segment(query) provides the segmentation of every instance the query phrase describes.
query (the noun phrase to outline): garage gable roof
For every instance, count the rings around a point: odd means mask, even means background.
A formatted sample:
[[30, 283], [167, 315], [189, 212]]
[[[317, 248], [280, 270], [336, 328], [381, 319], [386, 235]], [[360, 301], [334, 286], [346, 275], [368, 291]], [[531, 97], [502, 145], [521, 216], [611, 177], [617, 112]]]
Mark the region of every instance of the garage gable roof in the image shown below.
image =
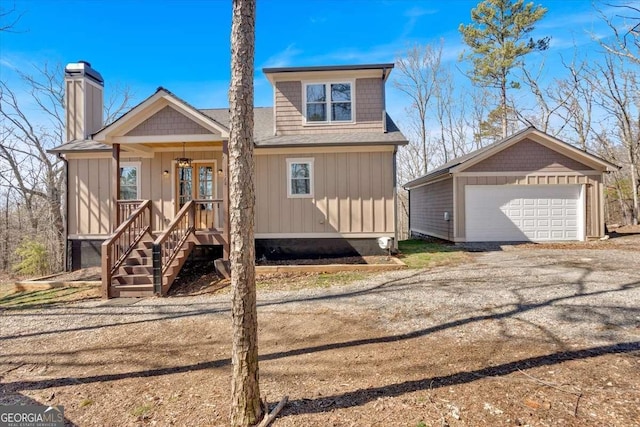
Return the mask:
[[433, 170], [427, 174], [409, 182], [404, 185], [404, 189], [411, 189], [438, 179], [447, 174], [459, 173], [507, 148], [512, 146], [525, 139], [529, 139], [559, 153], [591, 167], [608, 171], [619, 170], [618, 166], [599, 157], [577, 148], [533, 127], [528, 127], [508, 137], [460, 157], [454, 159]]

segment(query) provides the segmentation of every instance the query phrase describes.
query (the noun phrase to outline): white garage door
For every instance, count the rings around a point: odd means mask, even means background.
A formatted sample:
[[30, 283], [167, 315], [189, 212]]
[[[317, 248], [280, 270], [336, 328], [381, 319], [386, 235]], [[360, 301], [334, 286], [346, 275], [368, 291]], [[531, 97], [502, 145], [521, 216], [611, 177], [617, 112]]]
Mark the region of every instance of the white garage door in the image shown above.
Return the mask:
[[583, 240], [584, 233], [581, 185], [554, 185], [538, 186], [516, 185], [466, 185], [465, 190], [465, 214], [466, 240], [471, 242], [478, 241], [552, 241]]

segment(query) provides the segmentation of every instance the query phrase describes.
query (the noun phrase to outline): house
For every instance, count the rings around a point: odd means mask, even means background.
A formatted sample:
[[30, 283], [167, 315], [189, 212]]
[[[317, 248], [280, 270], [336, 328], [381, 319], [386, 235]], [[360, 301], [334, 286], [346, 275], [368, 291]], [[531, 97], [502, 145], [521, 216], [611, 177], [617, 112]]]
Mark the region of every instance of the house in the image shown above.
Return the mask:
[[[229, 108], [197, 109], [163, 87], [112, 123], [102, 124], [104, 78], [85, 61], [65, 67], [67, 143], [52, 150], [67, 162], [67, 220], [68, 264], [73, 269], [102, 264], [104, 297], [165, 294], [192, 250], [209, 248], [227, 260], [229, 247], [227, 165], [229, 129]], [[396, 199], [395, 162], [397, 147], [407, 142], [385, 110], [385, 83], [394, 64], [371, 64], [367, 65], [272, 68], [262, 70], [274, 88], [274, 107], [254, 109], [256, 211], [255, 224], [256, 251], [259, 258], [322, 257], [374, 253], [379, 250], [376, 238], [387, 237], [396, 242]]]
[[604, 216], [603, 175], [609, 171], [616, 170], [617, 166], [568, 144], [534, 128], [530, 127], [500, 141], [453, 160], [404, 185], [409, 192], [409, 226], [411, 235], [430, 236], [456, 242], [511, 241], [580, 241], [604, 236]]

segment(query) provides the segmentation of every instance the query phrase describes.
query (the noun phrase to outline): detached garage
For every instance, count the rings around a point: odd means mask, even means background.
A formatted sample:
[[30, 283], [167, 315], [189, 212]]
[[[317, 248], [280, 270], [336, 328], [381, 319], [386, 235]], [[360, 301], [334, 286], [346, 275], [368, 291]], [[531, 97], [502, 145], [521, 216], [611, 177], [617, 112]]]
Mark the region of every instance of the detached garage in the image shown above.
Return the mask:
[[531, 241], [535, 242], [584, 240], [588, 238], [598, 238], [604, 236], [603, 193], [603, 173], [617, 169], [616, 165], [576, 148], [534, 128], [528, 128], [510, 137], [454, 160], [403, 186], [409, 191], [409, 227], [412, 236], [431, 236], [458, 242], [507, 241]]

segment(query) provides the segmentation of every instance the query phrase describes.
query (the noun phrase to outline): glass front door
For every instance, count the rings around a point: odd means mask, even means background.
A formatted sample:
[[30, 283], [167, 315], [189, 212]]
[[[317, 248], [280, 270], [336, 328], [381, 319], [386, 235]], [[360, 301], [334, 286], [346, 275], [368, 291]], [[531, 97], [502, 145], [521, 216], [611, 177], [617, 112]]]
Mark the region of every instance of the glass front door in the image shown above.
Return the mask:
[[214, 215], [218, 208], [218, 203], [210, 202], [206, 201], [216, 199], [216, 172], [215, 163], [206, 163], [193, 163], [191, 167], [187, 168], [178, 168], [177, 178], [179, 201], [178, 209], [182, 208], [189, 200], [197, 200], [196, 209], [196, 228], [201, 229], [209, 229], [218, 227], [218, 215]]

